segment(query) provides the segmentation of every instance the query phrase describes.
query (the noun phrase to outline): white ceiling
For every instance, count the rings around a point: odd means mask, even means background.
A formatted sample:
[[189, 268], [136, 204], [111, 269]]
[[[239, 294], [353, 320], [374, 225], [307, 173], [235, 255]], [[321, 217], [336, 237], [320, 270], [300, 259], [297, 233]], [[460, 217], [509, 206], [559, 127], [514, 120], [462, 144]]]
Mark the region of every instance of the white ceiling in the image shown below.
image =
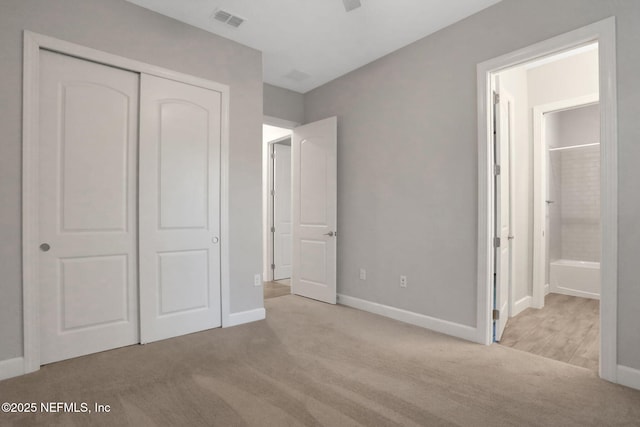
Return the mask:
[[[304, 93], [477, 12], [501, 0], [361, 0], [362, 6], [346, 13], [342, 0], [126, 0], [133, 3], [254, 48], [263, 52], [263, 78], [266, 83]], [[212, 14], [218, 7], [246, 20], [238, 29], [228, 25], [211, 19]]]

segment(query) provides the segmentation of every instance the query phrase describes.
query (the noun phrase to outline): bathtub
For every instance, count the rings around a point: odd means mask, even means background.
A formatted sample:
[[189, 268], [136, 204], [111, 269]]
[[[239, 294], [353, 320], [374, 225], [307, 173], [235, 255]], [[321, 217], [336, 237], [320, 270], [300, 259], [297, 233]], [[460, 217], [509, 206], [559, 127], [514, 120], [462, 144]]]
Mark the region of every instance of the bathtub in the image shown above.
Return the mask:
[[551, 261], [549, 275], [550, 283], [549, 292], [556, 293], [595, 299], [600, 299], [600, 262], [593, 262], [561, 259], [559, 260]]

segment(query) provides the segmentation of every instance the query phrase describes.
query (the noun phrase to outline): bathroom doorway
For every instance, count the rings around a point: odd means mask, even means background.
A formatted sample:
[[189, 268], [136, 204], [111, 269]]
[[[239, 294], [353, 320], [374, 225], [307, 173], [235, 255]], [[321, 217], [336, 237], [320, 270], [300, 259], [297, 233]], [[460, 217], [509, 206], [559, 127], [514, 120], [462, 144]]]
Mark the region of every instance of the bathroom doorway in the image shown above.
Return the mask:
[[291, 294], [292, 253], [291, 218], [291, 137], [292, 133], [291, 129], [264, 124], [263, 128], [264, 162], [263, 191], [264, 205], [263, 217], [265, 234], [264, 239], [264, 298], [267, 299]]
[[522, 64], [493, 74], [496, 164], [500, 166], [495, 173], [496, 246], [494, 260], [496, 270], [494, 342], [597, 371], [599, 363], [600, 327], [599, 297], [600, 293], [600, 272], [599, 268], [601, 241], [600, 220], [600, 133], [598, 43], [591, 43]]

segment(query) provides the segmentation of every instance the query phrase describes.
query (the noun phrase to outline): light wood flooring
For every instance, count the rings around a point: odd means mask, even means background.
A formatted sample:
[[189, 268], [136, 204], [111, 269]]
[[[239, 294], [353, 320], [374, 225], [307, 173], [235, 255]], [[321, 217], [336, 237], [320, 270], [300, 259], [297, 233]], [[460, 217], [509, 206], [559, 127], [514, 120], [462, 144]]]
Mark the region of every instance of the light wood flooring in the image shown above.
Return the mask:
[[291, 294], [290, 279], [282, 279], [284, 280], [273, 281], [264, 283], [264, 298], [266, 299], [279, 297]]
[[518, 315], [510, 319], [503, 334], [500, 344], [552, 359], [598, 371], [599, 355], [599, 300], [589, 299], [557, 294], [548, 294], [545, 299], [545, 307], [541, 309], [528, 308]]

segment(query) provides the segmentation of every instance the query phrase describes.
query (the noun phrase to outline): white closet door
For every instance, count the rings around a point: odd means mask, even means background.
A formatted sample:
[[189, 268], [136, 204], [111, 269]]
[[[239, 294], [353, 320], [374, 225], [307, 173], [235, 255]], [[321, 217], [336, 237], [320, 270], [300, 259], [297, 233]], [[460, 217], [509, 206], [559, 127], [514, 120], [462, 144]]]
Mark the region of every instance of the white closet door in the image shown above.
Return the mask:
[[139, 205], [140, 213], [140, 258], [141, 342], [148, 342], [221, 326], [220, 277], [220, 157], [221, 131], [221, 93], [204, 88], [143, 74], [141, 80]]
[[41, 246], [39, 263], [41, 360], [43, 364], [139, 342], [136, 249], [136, 165], [138, 110], [138, 74], [46, 51], [41, 51], [41, 76], [40, 80], [39, 231]]

